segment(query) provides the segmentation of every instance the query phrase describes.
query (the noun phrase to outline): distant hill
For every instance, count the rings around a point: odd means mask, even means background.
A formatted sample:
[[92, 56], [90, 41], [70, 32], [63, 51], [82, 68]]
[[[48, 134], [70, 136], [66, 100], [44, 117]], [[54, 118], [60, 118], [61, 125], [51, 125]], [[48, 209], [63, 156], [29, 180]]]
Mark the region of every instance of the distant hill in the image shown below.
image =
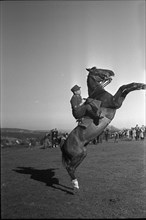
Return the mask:
[[31, 130], [27, 129], [13, 128], [1, 128], [1, 132], [13, 132], [26, 133], [33, 133], [44, 132], [42, 133], [46, 132], [49, 132], [49, 130]]
[[121, 130], [117, 128], [112, 125], [109, 125], [108, 127], [111, 132], [114, 132], [119, 131]]
[[[21, 139], [30, 138], [39, 138], [39, 139], [43, 138], [46, 134], [47, 133], [48, 133], [52, 130], [31, 130], [27, 129], [11, 128], [1, 128], [1, 137], [8, 137]], [[69, 134], [69, 131], [61, 129], [60, 131], [59, 129], [59, 133], [64, 133], [68, 132]]]
[[[50, 132], [52, 130], [32, 130], [28, 129], [14, 128], [1, 128], [1, 135], [4, 136], [17, 136], [17, 137], [21, 135], [22, 136], [37, 136], [41, 135], [41, 136], [45, 135], [45, 134]], [[109, 125], [107, 128], [111, 131], [113, 132], [121, 130], [117, 128], [112, 125]], [[59, 129], [59, 133], [70, 133], [70, 130], [66, 129], [67, 130], [63, 129]]]
[[40, 138], [44, 137], [45, 134], [49, 132], [50, 131], [46, 131], [32, 130], [25, 129], [13, 128], [1, 128], [1, 136], [4, 137], [11, 137], [20, 139], [31, 138]]

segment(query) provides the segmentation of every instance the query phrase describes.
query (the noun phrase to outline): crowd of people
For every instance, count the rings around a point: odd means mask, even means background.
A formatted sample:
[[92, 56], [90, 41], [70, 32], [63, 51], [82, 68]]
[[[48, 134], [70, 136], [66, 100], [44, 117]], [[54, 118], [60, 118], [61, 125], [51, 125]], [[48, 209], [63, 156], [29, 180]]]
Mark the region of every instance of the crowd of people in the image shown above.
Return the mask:
[[52, 129], [49, 133], [46, 133], [45, 137], [43, 139], [43, 148], [47, 148], [47, 147], [51, 148], [55, 148], [59, 146], [60, 138], [62, 139], [66, 139], [68, 135], [68, 133], [61, 133], [60, 135], [57, 129], [58, 128], [54, 128], [56, 129]]
[[[144, 125], [140, 126], [137, 123], [135, 127], [131, 127], [131, 129], [125, 129], [114, 131], [114, 132], [107, 128], [103, 131], [103, 133], [92, 141], [93, 144], [102, 143], [103, 141], [108, 142], [110, 138], [111, 139], [116, 143], [117, 142], [120, 140], [126, 140], [124, 139], [131, 140], [137, 140], [135, 141], [143, 140], [146, 136], [146, 128]], [[45, 148], [49, 147], [51, 148], [55, 148], [59, 146], [59, 142], [60, 138], [63, 140], [64, 140], [68, 137], [68, 133], [61, 133], [60, 135], [56, 127], [55, 129], [52, 129], [48, 134], [47, 132], [45, 136], [43, 139], [43, 147]]]
[[118, 142], [120, 140], [134, 140], [138, 141], [140, 140], [144, 140], [144, 139], [146, 136], [146, 127], [144, 125], [140, 126], [137, 123], [135, 127], [131, 127], [131, 129], [125, 129], [114, 131], [114, 132], [112, 131], [108, 128], [105, 129], [101, 135], [96, 138], [92, 141], [93, 144], [102, 143], [103, 141], [108, 142], [110, 138], [111, 139], [115, 141], [113, 142]]
[[126, 138], [130, 140], [136, 140], [136, 141], [140, 140], [144, 140], [144, 139], [146, 136], [146, 129], [144, 125], [140, 126], [137, 123], [135, 127], [131, 127], [131, 129], [125, 129], [121, 131], [117, 132], [114, 133], [114, 138], [116, 143], [118, 140], [119, 139]]

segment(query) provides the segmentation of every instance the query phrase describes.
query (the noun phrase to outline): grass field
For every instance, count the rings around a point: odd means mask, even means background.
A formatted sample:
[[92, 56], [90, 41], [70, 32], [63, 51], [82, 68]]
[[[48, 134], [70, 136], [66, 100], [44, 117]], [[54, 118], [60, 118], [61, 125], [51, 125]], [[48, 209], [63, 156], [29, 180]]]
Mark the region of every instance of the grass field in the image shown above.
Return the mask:
[[39, 147], [31, 149], [27, 148], [6, 148], [1, 150], [1, 218], [6, 219], [13, 219], [66, 218], [142, 218], [146, 217], [146, 205], [145, 165], [146, 141], [121, 141], [117, 143], [112, 142], [95, 145], [89, 145], [87, 148], [87, 156], [78, 168], [76, 174], [79, 181], [80, 189], [78, 193], [74, 194], [72, 188], [69, 176], [62, 165], [61, 158], [61, 153], [59, 148], [41, 149]]

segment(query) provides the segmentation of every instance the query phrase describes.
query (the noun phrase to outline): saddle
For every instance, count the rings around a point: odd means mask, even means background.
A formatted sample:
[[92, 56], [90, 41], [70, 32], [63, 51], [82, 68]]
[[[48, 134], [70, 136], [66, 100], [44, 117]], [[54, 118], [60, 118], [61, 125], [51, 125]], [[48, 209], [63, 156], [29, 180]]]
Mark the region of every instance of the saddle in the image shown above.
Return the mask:
[[[97, 115], [98, 116], [100, 117], [101, 112], [100, 108], [101, 104], [101, 101], [93, 99], [94, 98], [87, 98], [86, 100], [86, 104], [90, 104], [92, 108]], [[94, 120], [88, 116], [84, 116], [83, 118], [79, 119], [77, 119], [78, 125], [79, 126], [83, 128], [87, 128], [93, 121], [97, 126], [99, 124], [99, 120]]]
[[78, 126], [79, 126], [85, 129], [93, 122], [93, 119], [88, 117], [89, 116], [86, 116], [80, 119], [75, 120], [78, 122]]
[[102, 101], [91, 98], [88, 97], [86, 100], [86, 104], [91, 104], [89, 105], [93, 108], [91, 109], [95, 109], [93, 110], [98, 114], [96, 115], [100, 115], [101, 109], [100, 111], [101, 102]]

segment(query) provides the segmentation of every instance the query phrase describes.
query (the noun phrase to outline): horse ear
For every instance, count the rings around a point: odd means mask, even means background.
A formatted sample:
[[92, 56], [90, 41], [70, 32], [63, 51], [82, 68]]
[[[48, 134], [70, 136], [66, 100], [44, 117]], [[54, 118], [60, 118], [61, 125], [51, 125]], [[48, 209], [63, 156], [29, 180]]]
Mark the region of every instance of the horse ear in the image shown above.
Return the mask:
[[86, 68], [87, 71], [89, 72], [91, 69], [90, 68]]
[[90, 69], [92, 70], [97, 70], [96, 66], [95, 66]]

